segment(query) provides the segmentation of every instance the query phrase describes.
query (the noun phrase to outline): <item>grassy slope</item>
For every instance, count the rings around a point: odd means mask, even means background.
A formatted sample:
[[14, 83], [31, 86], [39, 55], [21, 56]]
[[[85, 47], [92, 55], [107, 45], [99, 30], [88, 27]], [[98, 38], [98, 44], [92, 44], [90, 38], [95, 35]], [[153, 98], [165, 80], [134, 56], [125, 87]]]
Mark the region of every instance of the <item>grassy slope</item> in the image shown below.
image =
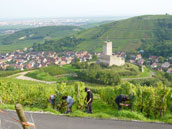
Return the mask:
[[[0, 36], [0, 52], [5, 52], [12, 51], [17, 49], [21, 49], [25, 47], [29, 47], [33, 45], [35, 43], [44, 43], [45, 40], [58, 39], [62, 38], [69, 35], [73, 33], [76, 33], [81, 30], [81, 28], [73, 26], [49, 26], [47, 27], [41, 27], [28, 29], [22, 30], [10, 35]], [[23, 37], [26, 36], [26, 38], [22, 40], [19, 40], [19, 38]]]
[[87, 30], [80, 32], [80, 34], [76, 35], [79, 38], [83, 38], [87, 39], [77, 46], [75, 50], [81, 50], [98, 51], [102, 51], [102, 47], [103, 41], [107, 40], [108, 39], [112, 41], [113, 43], [113, 50], [119, 51], [121, 50], [128, 51], [136, 49], [140, 47], [142, 42], [141, 43], [141, 39], [155, 39], [156, 37], [154, 33], [156, 28], [157, 28], [157, 23], [159, 19], [164, 19], [164, 21], [169, 20], [172, 16], [166, 15], [156, 15], [154, 16], [142, 16], [131, 18], [124, 20], [114, 22], [102, 25], [98, 27], [91, 28]]
[[[66, 81], [75, 80], [77, 79], [72, 76], [77, 74], [75, 73], [81, 70], [76, 68], [70, 64], [60, 67], [56, 66], [51, 66], [39, 69], [39, 70], [31, 72], [29, 72], [26, 76], [40, 80], [49, 81]], [[132, 64], [126, 63], [126, 65], [122, 66], [113, 66], [110, 68], [104, 68], [105, 71], [114, 71], [116, 73], [122, 73], [131, 72], [131, 69], [134, 69], [136, 73], [136, 75], [124, 76], [121, 75], [121, 78], [137, 78], [150, 77], [152, 73], [151, 72], [148, 68], [146, 68], [145, 66], [143, 74], [142, 71], [141, 73], [138, 66]]]
[[49, 66], [47, 67], [41, 68], [32, 72], [27, 73], [26, 76], [40, 80], [51, 81], [57, 81], [57, 77], [63, 75], [67, 74], [68, 72], [68, 71], [56, 65], [51, 65], [53, 66]]

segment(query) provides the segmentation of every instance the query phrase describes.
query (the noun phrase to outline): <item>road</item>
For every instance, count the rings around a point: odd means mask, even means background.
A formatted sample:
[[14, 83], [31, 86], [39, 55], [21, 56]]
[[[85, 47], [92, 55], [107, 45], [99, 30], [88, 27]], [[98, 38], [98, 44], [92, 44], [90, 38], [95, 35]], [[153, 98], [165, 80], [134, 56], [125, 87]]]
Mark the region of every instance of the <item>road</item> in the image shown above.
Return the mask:
[[[28, 116], [33, 117], [37, 129], [172, 129], [172, 125], [168, 124], [158, 123], [148, 123], [129, 121], [111, 120], [105, 120], [89, 118], [79, 118], [75, 117], [59, 116], [49, 114], [31, 113], [26, 113], [26, 116], [29, 118]], [[4, 116], [1, 113], [0, 116], [0, 129], [22, 129], [20, 125], [12, 122], [8, 121], [8, 117]], [[17, 117], [15, 113], [13, 112], [7, 112], [11, 115], [15, 117]]]

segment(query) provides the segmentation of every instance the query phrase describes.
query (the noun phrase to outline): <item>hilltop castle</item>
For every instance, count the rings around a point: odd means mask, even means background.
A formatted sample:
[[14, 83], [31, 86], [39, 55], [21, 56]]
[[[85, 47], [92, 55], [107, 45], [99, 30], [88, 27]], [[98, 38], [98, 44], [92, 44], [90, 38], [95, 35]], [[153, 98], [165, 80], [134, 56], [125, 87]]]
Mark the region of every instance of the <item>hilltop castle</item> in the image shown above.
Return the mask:
[[103, 52], [100, 56], [97, 62], [97, 63], [102, 64], [108, 66], [116, 65], [117, 66], [121, 66], [125, 64], [125, 59], [116, 55], [112, 55], [112, 42], [109, 41], [105, 41], [103, 45]]

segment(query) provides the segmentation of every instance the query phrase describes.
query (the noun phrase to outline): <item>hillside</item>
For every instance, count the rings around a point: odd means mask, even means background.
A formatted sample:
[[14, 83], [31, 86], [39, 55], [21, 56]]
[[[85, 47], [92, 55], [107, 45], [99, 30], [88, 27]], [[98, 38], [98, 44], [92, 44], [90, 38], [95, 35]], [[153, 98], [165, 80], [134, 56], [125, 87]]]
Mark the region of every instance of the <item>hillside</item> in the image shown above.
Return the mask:
[[44, 41], [49, 40], [62, 38], [69, 35], [73, 33], [75, 33], [81, 30], [81, 28], [74, 26], [46, 26], [48, 27], [43, 27], [33, 28], [22, 30], [10, 35], [0, 36], [0, 51], [8, 51], [17, 49], [21, 49], [25, 47], [29, 47], [33, 45], [35, 43], [44, 43]]
[[[87, 50], [91, 52], [95, 51], [96, 52], [102, 51], [102, 47], [103, 41], [107, 40], [107, 39], [112, 41], [113, 43], [113, 51], [122, 51], [120, 50], [126, 51], [130, 51], [135, 50], [141, 47], [143, 43], [147, 41], [151, 41], [152, 44], [158, 41], [158, 40], [161, 36], [161, 41], [164, 40], [165, 36], [164, 37], [161, 35], [167, 35], [167, 33], [164, 32], [170, 32], [171, 32], [172, 16], [168, 15], [147, 15], [145, 16], [140, 16], [131, 18], [124, 20], [117, 21], [110, 23], [105, 24], [85, 30], [82, 31], [74, 35], [75, 39], [78, 39], [79, 43], [78, 42], [73, 46], [67, 48], [70, 50], [77, 50], [75, 51], [83, 50]], [[69, 46], [70, 42], [64, 43], [60, 45], [58, 44], [61, 43], [57, 40], [47, 44], [47, 43], [42, 46], [41, 44], [41, 50], [44, 50], [44, 45], [46, 45], [46, 50], [57, 47], [62, 46], [62, 48], [68, 46]], [[164, 33], [159, 33], [159, 30], [163, 31]], [[37, 46], [36, 50], [39, 50], [39, 47]], [[170, 38], [172, 35], [168, 35]], [[47, 47], [48, 45], [49, 47], [48, 49]]]
[[[158, 38], [157, 33], [158, 30], [159, 32], [159, 22], [165, 23], [166, 22], [171, 22], [172, 24], [172, 16], [169, 16], [166, 15], [162, 16], [141, 16], [115, 22], [107, 24], [102, 25], [91, 29], [85, 30], [75, 37], [82, 38], [86, 38], [86, 41], [81, 43], [77, 46], [77, 50], [81, 50], [84, 48], [88, 48], [86, 49], [93, 51], [91, 50], [99, 51], [102, 49], [102, 45], [103, 41], [108, 39], [112, 41], [113, 43], [113, 49], [118, 51], [122, 50], [126, 51], [136, 49], [140, 47], [143, 42], [141, 41], [144, 40], [155, 40]], [[166, 27], [162, 25], [161, 30], [166, 29]], [[94, 44], [94, 45], [91, 44], [95, 43]]]

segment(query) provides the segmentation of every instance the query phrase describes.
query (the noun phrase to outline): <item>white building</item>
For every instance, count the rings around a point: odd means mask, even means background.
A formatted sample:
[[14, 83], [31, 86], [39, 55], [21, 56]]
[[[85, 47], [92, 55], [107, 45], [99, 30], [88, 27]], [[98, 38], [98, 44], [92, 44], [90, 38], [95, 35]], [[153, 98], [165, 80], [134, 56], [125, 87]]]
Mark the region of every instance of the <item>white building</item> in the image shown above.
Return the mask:
[[116, 66], [121, 66], [125, 64], [125, 59], [121, 57], [116, 55], [112, 55], [112, 42], [106, 41], [105, 41], [103, 45], [103, 52], [100, 56], [97, 62], [97, 63], [102, 64], [107, 66], [118, 65]]

